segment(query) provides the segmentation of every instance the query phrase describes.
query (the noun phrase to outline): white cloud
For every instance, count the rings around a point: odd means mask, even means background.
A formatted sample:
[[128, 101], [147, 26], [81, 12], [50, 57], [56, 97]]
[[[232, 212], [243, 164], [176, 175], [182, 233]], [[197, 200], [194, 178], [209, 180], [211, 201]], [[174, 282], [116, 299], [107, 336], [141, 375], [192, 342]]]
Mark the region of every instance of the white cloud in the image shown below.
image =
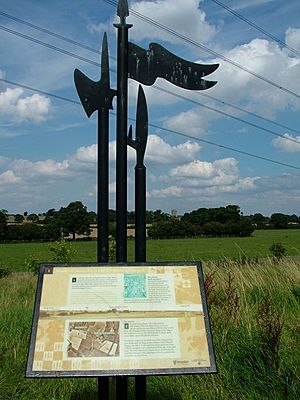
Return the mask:
[[285, 41], [287, 45], [295, 49], [296, 50], [300, 51], [300, 28], [288, 28], [286, 32]]
[[160, 189], [155, 189], [148, 192], [148, 196], [149, 198], [153, 197], [154, 198], [164, 198], [181, 197], [183, 193], [183, 188], [176, 186], [171, 186], [166, 188]]
[[207, 114], [203, 113], [201, 107], [197, 108], [194, 108], [187, 111], [181, 112], [167, 119], [164, 123], [164, 127], [168, 129], [173, 130], [180, 133], [185, 133], [189, 135], [196, 136], [198, 137], [207, 134], [208, 126], [208, 121]]
[[[279, 89], [268, 84], [231, 64], [221, 60], [217, 59], [211, 62], [219, 62], [220, 66], [214, 74], [214, 78], [218, 81], [217, 85], [211, 89], [216, 96], [236, 103], [242, 100], [248, 109], [264, 115], [271, 116], [277, 111], [282, 110], [290, 106], [300, 109], [299, 100]], [[300, 59], [290, 56], [286, 49], [282, 49], [275, 43], [260, 39], [255, 39], [244, 45], [238, 46], [224, 54], [228, 58], [254, 72], [272, 81], [297, 93], [300, 93], [300, 82], [298, 78], [300, 74]]]
[[0, 174], [0, 185], [5, 184], [15, 184], [20, 182], [21, 180], [20, 178], [16, 176], [12, 170], [8, 170]]
[[42, 161], [32, 162], [28, 160], [18, 159], [20, 160], [15, 160], [10, 163], [10, 168], [20, 177], [28, 179], [37, 178], [46, 178], [44, 177], [53, 178], [64, 177], [67, 175], [69, 166], [69, 161], [65, 160], [61, 162], [57, 162], [51, 159]]
[[80, 147], [76, 152], [75, 159], [80, 162], [91, 163], [96, 163], [97, 159], [97, 144], [93, 144], [93, 145], [85, 147]]
[[[290, 153], [295, 153], [300, 152], [300, 140], [300, 136], [294, 136], [287, 133], [283, 134], [284, 138], [280, 137], [275, 138], [272, 142], [273, 146], [280, 149], [281, 150]], [[299, 143], [294, 142], [298, 140]]]
[[160, 137], [156, 135], [149, 135], [146, 153], [146, 162], [150, 162], [160, 164], [181, 164], [195, 159], [201, 148], [199, 144], [194, 142], [188, 141], [181, 144], [172, 146], [166, 142]]
[[171, 199], [177, 197], [188, 199], [192, 196], [194, 198], [202, 197], [211, 198], [218, 196], [222, 193], [240, 193], [255, 189], [257, 177], [252, 177], [240, 178], [236, 159], [232, 158], [227, 158], [209, 162], [197, 160], [190, 163], [179, 166], [171, 169], [168, 175], [160, 178], [160, 182], [169, 186], [156, 189], [150, 191], [149, 197], [152, 198], [158, 197]]
[[[156, 0], [154, 1], [141, 1], [131, 4], [131, 8], [135, 11], [146, 16], [171, 29], [183, 35], [198, 41], [200, 37], [202, 42], [207, 42], [213, 37], [216, 32], [216, 28], [206, 20], [206, 13], [199, 8], [199, 0], [184, 0], [184, 8], [181, 2], [170, 0]], [[166, 40], [173, 43], [178, 43], [182, 45], [182, 40], [152, 25], [147, 23], [131, 14], [127, 21], [134, 24], [134, 29], [130, 30], [131, 37], [135, 40], [151, 39]]]
[[0, 93], [0, 114], [6, 118], [10, 118], [18, 122], [30, 121], [35, 122], [41, 122], [45, 121], [48, 114], [49, 114], [51, 103], [49, 98], [36, 94], [26, 97], [22, 97], [23, 93], [24, 93], [23, 89], [17, 88], [13, 89], [7, 88], [6, 90]]

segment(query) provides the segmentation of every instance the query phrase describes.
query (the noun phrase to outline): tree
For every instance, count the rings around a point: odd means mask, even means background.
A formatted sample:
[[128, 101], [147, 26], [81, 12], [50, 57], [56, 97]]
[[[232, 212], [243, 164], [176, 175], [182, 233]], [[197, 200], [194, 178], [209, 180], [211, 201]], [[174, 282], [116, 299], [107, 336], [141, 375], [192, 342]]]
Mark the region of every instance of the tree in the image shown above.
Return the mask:
[[281, 213], [275, 213], [271, 215], [270, 221], [273, 228], [278, 229], [286, 229], [288, 226], [288, 219], [286, 215]]
[[20, 224], [21, 223], [24, 221], [24, 216], [20, 214], [16, 214], [14, 217], [14, 220], [15, 222]]
[[27, 220], [33, 222], [38, 222], [39, 220], [39, 218], [37, 214], [31, 213], [33, 214], [31, 214], [27, 216]]
[[90, 227], [91, 219], [86, 207], [80, 201], [76, 201], [70, 203], [67, 207], [59, 209], [58, 218], [64, 233], [66, 235], [72, 234], [73, 241], [75, 239], [75, 234], [85, 234], [90, 235]]
[[0, 212], [0, 241], [3, 241], [5, 238], [7, 230], [7, 218], [5, 214], [1, 210]]

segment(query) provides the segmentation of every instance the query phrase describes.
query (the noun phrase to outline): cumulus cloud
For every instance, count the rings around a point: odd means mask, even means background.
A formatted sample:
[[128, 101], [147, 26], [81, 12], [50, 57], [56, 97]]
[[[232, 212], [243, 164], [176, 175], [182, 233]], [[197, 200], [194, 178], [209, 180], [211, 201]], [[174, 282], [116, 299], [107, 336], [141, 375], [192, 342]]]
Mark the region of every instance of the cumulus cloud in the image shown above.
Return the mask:
[[286, 44], [291, 47], [298, 51], [300, 51], [300, 28], [288, 28], [286, 32], [285, 39]]
[[[290, 95], [260, 80], [246, 72], [236, 67], [231, 64], [215, 58], [214, 62], [219, 62], [220, 66], [214, 74], [214, 79], [218, 80], [218, 84], [212, 89], [217, 96], [234, 102], [243, 101], [248, 109], [266, 115], [271, 116], [277, 111], [282, 110], [289, 106], [299, 108], [299, 100]], [[252, 71], [297, 93], [300, 93], [300, 82], [298, 78], [300, 71], [300, 59], [290, 56], [286, 49], [282, 49], [275, 43], [260, 39], [255, 39], [248, 43], [237, 47], [223, 54], [228, 58]]]
[[[197, 136], [202, 136], [206, 134], [209, 126], [208, 122], [207, 113], [206, 114], [202, 112], [202, 109], [198, 108], [192, 108], [190, 110], [178, 113], [176, 115], [169, 118], [163, 124], [165, 128], [181, 133], [186, 133], [190, 135]], [[188, 126], [188, 132], [186, 131]]]
[[10, 167], [14, 172], [16, 174], [20, 177], [25, 178], [47, 178], [45, 177], [52, 178], [65, 177], [68, 173], [69, 161], [65, 160], [61, 162], [57, 162], [51, 159], [42, 161], [32, 162], [28, 160], [18, 159], [20, 160], [15, 160], [10, 163]]
[[44, 96], [37, 94], [25, 97], [22, 97], [24, 91], [20, 88], [10, 89], [12, 88], [7, 88], [6, 90], [0, 93], [0, 115], [4, 116], [4, 118], [11, 118], [18, 122], [30, 121], [38, 123], [45, 121], [48, 114], [49, 114], [51, 103], [50, 99]]
[[15, 184], [20, 182], [21, 180], [21, 178], [17, 177], [12, 170], [8, 170], [0, 174], [0, 184], [6, 184], [4, 185], [11, 184]]
[[[242, 104], [242, 108], [269, 118], [275, 118], [277, 112], [288, 109], [299, 110], [300, 104], [297, 98], [281, 90], [258, 79], [254, 76], [220, 59], [213, 59], [210, 63], [219, 63], [220, 67], [213, 74], [213, 79], [218, 81], [217, 85], [209, 90], [209, 94], [233, 104]], [[297, 93], [300, 93], [300, 59], [291, 54], [285, 49], [281, 49], [277, 44], [261, 39], [255, 39], [250, 42], [236, 47], [224, 53], [225, 57], [270, 80]], [[204, 108], [194, 106], [189, 110], [177, 113], [165, 120], [164, 127], [181, 132], [185, 132], [188, 126], [188, 133], [195, 136], [207, 135], [211, 122], [221, 118], [220, 113], [211, 112]], [[207, 98], [203, 101], [202, 93], [192, 93], [192, 99], [220, 110], [220, 104]], [[237, 116], [241, 114], [224, 105], [221, 110]], [[170, 90], [178, 93], [178, 88], [174, 87]], [[202, 59], [196, 62], [204, 62]], [[187, 97], [186, 92], [183, 96]]]
[[201, 148], [199, 144], [194, 142], [188, 141], [181, 144], [172, 146], [165, 141], [157, 135], [149, 135], [146, 153], [146, 160], [153, 163], [162, 164], [180, 164], [195, 159]]
[[75, 159], [80, 162], [89, 163], [96, 163], [97, 159], [97, 144], [93, 144], [93, 145], [85, 147], [82, 147], [78, 148], [75, 155]]
[[171, 169], [167, 176], [163, 176], [159, 179], [163, 184], [167, 182], [168, 186], [150, 191], [150, 197], [158, 197], [162, 198], [169, 197], [181, 197], [188, 198], [191, 196], [203, 196], [210, 197], [215, 196], [221, 193], [232, 193], [243, 192], [255, 189], [255, 183], [258, 177], [251, 177], [241, 178], [239, 175], [237, 159], [231, 158], [226, 158], [210, 162], [197, 160]]
[[[300, 136], [294, 136], [287, 133], [285, 135], [284, 133], [284, 138], [280, 137], [275, 138], [272, 142], [273, 146], [285, 152], [291, 153], [295, 153], [300, 152]], [[298, 141], [298, 143], [295, 142]]]

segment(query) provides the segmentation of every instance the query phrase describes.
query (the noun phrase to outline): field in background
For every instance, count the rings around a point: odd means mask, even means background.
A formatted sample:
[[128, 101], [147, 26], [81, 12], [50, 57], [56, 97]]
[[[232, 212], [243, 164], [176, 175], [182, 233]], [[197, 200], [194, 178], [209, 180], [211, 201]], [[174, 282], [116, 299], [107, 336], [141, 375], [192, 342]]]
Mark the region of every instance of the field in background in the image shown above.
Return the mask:
[[[287, 250], [287, 255], [292, 256], [300, 256], [300, 230], [291, 230], [259, 230], [254, 232], [253, 236], [246, 238], [206, 238], [184, 239], [152, 240], [147, 240], [147, 261], [201, 261], [247, 257], [256, 258], [263, 258], [271, 255], [269, 249], [272, 244], [277, 242], [281, 242]], [[40, 261], [50, 262], [53, 255], [49, 250], [49, 243], [14, 243], [12, 244], [0, 244], [0, 266], [4, 264], [9, 266], [14, 271], [25, 271], [25, 265], [24, 261], [34, 254]], [[96, 261], [96, 241], [79, 241], [72, 243], [76, 252], [74, 261]], [[134, 261], [134, 240], [128, 240], [128, 261]]]
[[[270, 259], [258, 263], [223, 261], [221, 269], [219, 263], [209, 262], [204, 264], [208, 300], [213, 332], [218, 374], [212, 375], [157, 377], [148, 378], [148, 400], [230, 400], [269, 399], [276, 400], [287, 399], [294, 400], [300, 398], [299, 364], [300, 356], [300, 261], [285, 259], [275, 262]], [[16, 273], [0, 280], [0, 400], [45, 400], [94, 400], [98, 399], [95, 379], [25, 379], [24, 374], [27, 356], [28, 340], [31, 327], [33, 305], [36, 283], [36, 278], [29, 273]], [[159, 241], [162, 247], [159, 260], [164, 261], [169, 241]], [[191, 241], [178, 241], [186, 244], [180, 250], [187, 256], [190, 250], [187, 245]], [[93, 249], [90, 258], [95, 254], [94, 243], [84, 243], [85, 248]], [[134, 399], [133, 390], [133, 380], [130, 380], [130, 391], [129, 400]], [[46, 252], [47, 244], [31, 248], [30, 252], [43, 248]], [[233, 249], [236, 239], [231, 239]], [[11, 249], [16, 249], [19, 245], [12, 245]]]

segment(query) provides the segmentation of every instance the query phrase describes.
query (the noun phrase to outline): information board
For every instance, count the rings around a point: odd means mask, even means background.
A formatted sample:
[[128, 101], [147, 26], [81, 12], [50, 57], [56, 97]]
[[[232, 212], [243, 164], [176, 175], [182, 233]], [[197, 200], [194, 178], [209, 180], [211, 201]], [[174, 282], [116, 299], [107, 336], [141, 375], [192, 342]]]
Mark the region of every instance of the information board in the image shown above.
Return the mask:
[[41, 265], [37, 289], [26, 376], [29, 377], [147, 375], [207, 373], [216, 371], [209, 320], [205, 296], [201, 264], [165, 264], [160, 263], [120, 264], [88, 264], [57, 265]]

